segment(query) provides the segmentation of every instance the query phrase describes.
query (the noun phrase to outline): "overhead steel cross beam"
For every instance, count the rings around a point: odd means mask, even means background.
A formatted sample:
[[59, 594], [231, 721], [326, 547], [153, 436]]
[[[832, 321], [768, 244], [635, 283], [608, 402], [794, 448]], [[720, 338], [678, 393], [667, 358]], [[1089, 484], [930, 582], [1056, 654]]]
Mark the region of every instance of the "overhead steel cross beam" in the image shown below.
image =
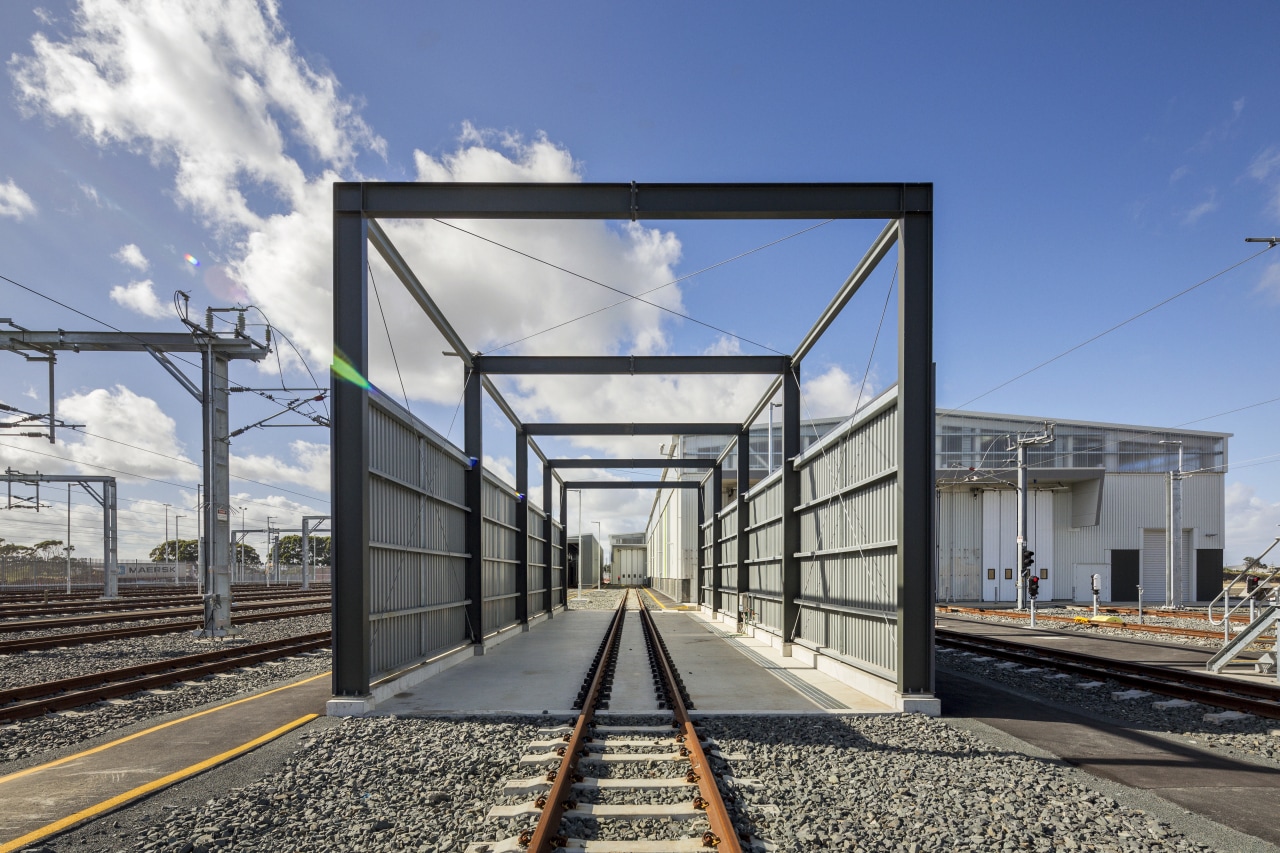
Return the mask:
[[[91, 352], [147, 352], [201, 404], [203, 441], [204, 519], [203, 527], [206, 544], [201, 558], [205, 609], [203, 636], [222, 636], [231, 631], [231, 559], [229, 461], [229, 391], [228, 372], [230, 359], [264, 360], [271, 348], [238, 332], [226, 337], [190, 322], [188, 332], [156, 333], [0, 330], [0, 348], [23, 354], [29, 350], [51, 355], [54, 351]], [[201, 354], [201, 384], [192, 383], [165, 355], [172, 352]]]
[[[117, 479], [113, 476], [25, 474], [7, 468], [0, 480], [10, 483], [34, 484], [45, 482], [77, 484], [99, 504], [103, 511], [103, 530], [104, 598], [111, 599], [118, 597], [118, 584], [119, 570], [117, 558], [118, 529], [117, 514]], [[101, 495], [92, 488], [91, 483], [102, 484]]]
[[690, 458], [652, 458], [648, 459], [550, 459], [545, 463], [548, 468], [568, 468], [581, 469], [604, 468], [665, 468], [708, 469], [716, 467], [715, 460]]
[[477, 355], [472, 357], [473, 366], [482, 373], [498, 375], [619, 375], [728, 374], [763, 374], [776, 375], [786, 373], [791, 367], [790, 356], [563, 356], [491, 356]]
[[739, 423], [668, 423], [530, 423], [522, 426], [529, 435], [572, 436], [641, 436], [654, 435], [661, 436], [684, 435], [719, 435], [730, 436], [738, 434], [742, 428]]
[[687, 183], [436, 183], [335, 183], [335, 213], [361, 213], [366, 218], [521, 219], [670, 219], [894, 219], [909, 212], [932, 212], [932, 185], [927, 183], [747, 183], [725, 184]]
[[49, 350], [81, 352], [149, 352], [155, 350], [167, 352], [202, 353], [211, 345], [222, 357], [258, 360], [265, 358], [269, 351], [264, 345], [246, 337], [225, 338], [213, 335], [201, 336], [188, 332], [166, 333], [71, 332], [62, 330], [52, 331], [12, 331], [0, 330], [0, 349], [8, 349], [16, 352], [29, 351], [45, 352]]
[[609, 490], [632, 489], [696, 489], [701, 488], [703, 484], [699, 481], [689, 480], [676, 480], [658, 481], [654, 480], [638, 481], [611, 481], [603, 480], [589, 481], [566, 481], [563, 485], [565, 490], [581, 489], [585, 490], [598, 489]]

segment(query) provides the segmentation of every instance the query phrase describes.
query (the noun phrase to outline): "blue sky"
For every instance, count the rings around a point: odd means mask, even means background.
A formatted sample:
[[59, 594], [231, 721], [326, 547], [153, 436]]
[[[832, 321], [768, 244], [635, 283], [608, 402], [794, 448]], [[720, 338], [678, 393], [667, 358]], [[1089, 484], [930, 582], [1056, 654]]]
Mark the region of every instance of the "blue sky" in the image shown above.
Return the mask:
[[[318, 369], [327, 360], [328, 181], [438, 178], [621, 181], [932, 181], [935, 185], [935, 343], [940, 407], [1231, 432], [1226, 559], [1262, 550], [1280, 520], [1280, 446], [1273, 437], [1276, 402], [1204, 421], [1204, 417], [1277, 398], [1270, 342], [1280, 311], [1280, 255], [1267, 253], [1005, 388], [985, 391], [1257, 253], [1242, 238], [1280, 233], [1280, 118], [1274, 108], [1274, 6], [1236, 3], [1228, 15], [1207, 4], [471, 4], [98, 1], [0, 6], [0, 48], [8, 61], [0, 92], [0, 274], [129, 331], [173, 330], [171, 292], [190, 289], [194, 308], [253, 301]], [[24, 470], [73, 470], [56, 455], [155, 478], [122, 482], [123, 554], [137, 557], [163, 536], [163, 504], [194, 506], [198, 458], [201, 437], [194, 403], [147, 356], [76, 356], [59, 363], [59, 406], [105, 438], [56, 445], [0, 436], [0, 462]], [[790, 351], [878, 230], [879, 223], [830, 223], [654, 294], [668, 306], [766, 347]], [[600, 289], [429, 223], [393, 234], [431, 276], [472, 347], [486, 350], [612, 300]], [[625, 289], [659, 285], [817, 224], [773, 223], [589, 225], [576, 230], [491, 225], [483, 234]], [[233, 444], [236, 504], [248, 506], [248, 525], [328, 511], [325, 431], [303, 427], [248, 432]], [[558, 395], [546, 386], [503, 385], [526, 418], [641, 419], [675, 406], [692, 416], [745, 414], [759, 387], [722, 383], [652, 386], [621, 380], [572, 384]], [[804, 368], [814, 413], [836, 413], [856, 397], [869, 363], [871, 390], [893, 381], [892, 335], [870, 350], [889, 278], [872, 280]], [[763, 348], [634, 303], [518, 347], [517, 352], [764, 352]], [[374, 266], [398, 350], [406, 385], [414, 410], [446, 432], [461, 383], [432, 334], [414, 330], [388, 273]], [[0, 314], [30, 328], [92, 328], [89, 320], [2, 281]], [[10, 356], [0, 374], [0, 402], [37, 411], [44, 403], [44, 369]], [[584, 513], [613, 532], [643, 527], [649, 496], [597, 492]], [[0, 513], [0, 537], [21, 541], [63, 536], [65, 495], [39, 517]], [[237, 365], [233, 381], [306, 383], [289, 351], [265, 374]], [[491, 412], [487, 450], [498, 468], [510, 467], [512, 435]], [[273, 410], [237, 396], [231, 421], [244, 426]], [[76, 527], [90, 544], [97, 524], [84, 496], [75, 497]], [[398, 391], [400, 379], [375, 343], [375, 382]], [[555, 453], [598, 452], [609, 448], [546, 444]]]

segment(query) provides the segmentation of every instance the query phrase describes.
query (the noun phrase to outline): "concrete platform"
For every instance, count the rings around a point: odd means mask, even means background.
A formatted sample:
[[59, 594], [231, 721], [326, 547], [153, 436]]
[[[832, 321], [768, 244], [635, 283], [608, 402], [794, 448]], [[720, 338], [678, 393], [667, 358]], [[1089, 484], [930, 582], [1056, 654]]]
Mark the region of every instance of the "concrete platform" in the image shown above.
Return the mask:
[[[571, 705], [612, 615], [605, 611], [571, 610], [538, 624], [517, 638], [464, 661], [379, 704], [372, 713], [404, 716], [446, 714], [572, 714]], [[730, 636], [694, 612], [658, 610], [653, 614], [698, 713], [885, 713], [892, 709], [757, 642]], [[609, 714], [656, 712], [657, 708], [637, 613], [633, 612], [626, 619]]]

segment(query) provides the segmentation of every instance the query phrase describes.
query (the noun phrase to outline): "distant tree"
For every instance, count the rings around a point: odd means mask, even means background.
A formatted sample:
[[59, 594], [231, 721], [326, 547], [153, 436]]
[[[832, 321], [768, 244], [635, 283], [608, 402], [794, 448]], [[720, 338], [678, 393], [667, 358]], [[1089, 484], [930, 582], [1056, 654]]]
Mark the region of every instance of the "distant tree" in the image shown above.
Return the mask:
[[329, 565], [331, 562], [331, 553], [332, 541], [330, 536], [313, 536], [309, 538], [311, 539], [315, 565]]
[[247, 566], [256, 566], [261, 565], [262, 561], [256, 549], [242, 542], [236, 545], [237, 554], [236, 556], [237, 562], [243, 561], [243, 564]]
[[0, 546], [0, 557], [15, 559], [31, 559], [34, 555], [34, 550], [29, 546], [22, 545], [15, 543], [5, 543]]
[[32, 549], [40, 559], [48, 560], [56, 556], [58, 552], [62, 550], [63, 542], [62, 540], [51, 539], [42, 541], [35, 544]]
[[284, 565], [299, 565], [302, 561], [301, 536], [297, 534], [279, 536], [278, 549], [278, 561]]
[[198, 540], [194, 539], [178, 540], [174, 539], [160, 544], [150, 551], [151, 561], [160, 563], [177, 561], [182, 562], [196, 562], [199, 558], [199, 551]]

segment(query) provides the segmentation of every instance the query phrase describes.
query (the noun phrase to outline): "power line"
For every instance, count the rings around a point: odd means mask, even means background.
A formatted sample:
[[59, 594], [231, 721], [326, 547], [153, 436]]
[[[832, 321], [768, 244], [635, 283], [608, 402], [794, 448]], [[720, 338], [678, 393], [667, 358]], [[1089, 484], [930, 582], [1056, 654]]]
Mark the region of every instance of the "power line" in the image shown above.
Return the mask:
[[625, 291], [563, 267], [497, 241], [460, 227], [447, 221], [436, 219], [433, 221], [513, 253], [611, 291], [627, 297], [626, 301], [638, 301], [710, 329], [727, 336], [780, 355], [787, 355], [778, 350], [716, 326], [675, 310], [644, 299], [639, 295], [630, 294]]
[[[0, 447], [4, 447], [54, 459], [76, 465], [107, 471], [125, 476], [149, 481], [190, 491], [195, 490], [191, 486], [105, 466], [20, 447], [0, 442]], [[256, 483], [263, 486], [292, 494], [329, 505], [330, 500], [284, 488], [241, 478], [236, 478]], [[255, 502], [245, 501], [265, 506], [272, 506], [259, 501]]]
[[814, 230], [834, 221], [829, 219], [705, 267], [642, 292], [570, 319], [489, 350], [489, 355], [499, 351], [611, 309], [694, 277]]
[[1275, 245], [1270, 245], [1258, 252], [1212, 275], [1128, 318], [997, 385], [944, 413], [949, 414], [962, 410], [971, 404], [1041, 369], [1073, 352], [1082, 348], [1173, 301], [1230, 272], [1273, 249]]

